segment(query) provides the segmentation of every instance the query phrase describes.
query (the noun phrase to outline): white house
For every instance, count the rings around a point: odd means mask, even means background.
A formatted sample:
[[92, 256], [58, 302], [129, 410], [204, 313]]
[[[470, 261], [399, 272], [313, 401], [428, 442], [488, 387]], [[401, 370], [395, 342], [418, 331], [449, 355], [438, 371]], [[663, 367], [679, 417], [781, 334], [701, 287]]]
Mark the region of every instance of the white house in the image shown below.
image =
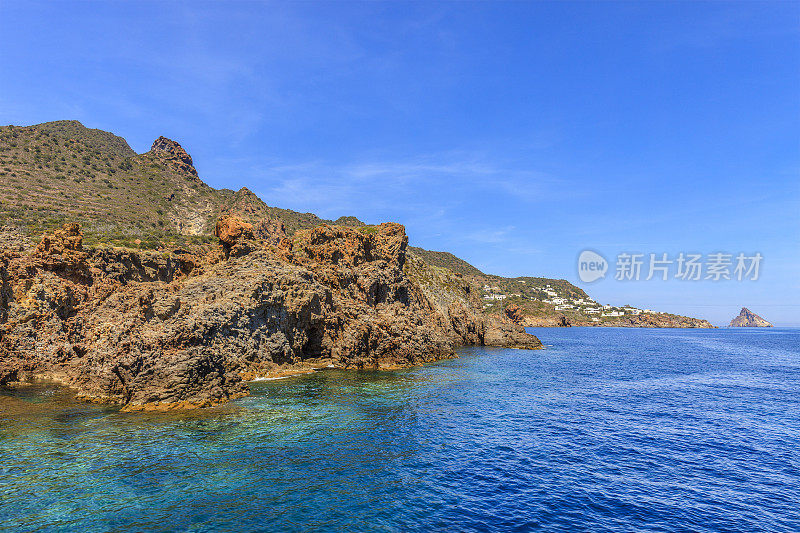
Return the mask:
[[507, 296], [503, 294], [489, 294], [491, 295], [486, 295], [482, 298], [489, 300], [502, 300], [506, 298]]

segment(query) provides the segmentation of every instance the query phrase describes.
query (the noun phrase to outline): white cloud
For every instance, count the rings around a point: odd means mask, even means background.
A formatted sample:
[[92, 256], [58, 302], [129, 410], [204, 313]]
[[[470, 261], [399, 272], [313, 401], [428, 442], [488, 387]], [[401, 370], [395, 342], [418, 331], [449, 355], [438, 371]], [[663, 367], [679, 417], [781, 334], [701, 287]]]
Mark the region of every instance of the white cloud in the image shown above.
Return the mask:
[[470, 232], [465, 236], [469, 239], [480, 243], [491, 244], [503, 242], [507, 240], [510, 232], [514, 230], [514, 226], [509, 226], [499, 229], [486, 229]]
[[[484, 157], [457, 152], [397, 160], [368, 160], [344, 164], [329, 163], [324, 161], [278, 162], [250, 166], [247, 172], [249, 181], [268, 204], [288, 207], [296, 210], [316, 212], [323, 216], [347, 213], [367, 213], [364, 216], [396, 213], [401, 203], [403, 213], [411, 217], [432, 210], [446, 211], [467, 204], [474, 204], [482, 201], [528, 203], [542, 202], [561, 195], [565, 187], [562, 181], [544, 173], [493, 164]], [[494, 240], [498, 237], [483, 236]]]

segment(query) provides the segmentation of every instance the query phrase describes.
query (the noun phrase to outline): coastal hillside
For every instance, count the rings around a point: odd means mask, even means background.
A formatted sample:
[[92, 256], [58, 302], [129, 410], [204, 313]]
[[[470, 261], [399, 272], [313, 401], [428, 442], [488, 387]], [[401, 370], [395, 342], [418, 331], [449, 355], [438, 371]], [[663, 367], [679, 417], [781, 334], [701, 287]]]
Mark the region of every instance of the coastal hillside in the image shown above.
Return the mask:
[[[236, 191], [212, 188], [199, 177], [192, 158], [180, 144], [163, 136], [156, 139], [148, 152], [137, 155], [123, 138], [108, 132], [87, 128], [77, 121], [56, 121], [37, 125], [0, 127], [0, 226], [9, 226], [34, 242], [44, 233], [55, 230], [65, 223], [79, 223], [85, 245], [107, 245], [143, 250], [164, 250], [175, 247], [212, 246], [217, 242], [214, 233], [216, 221], [225, 214], [234, 214], [253, 226], [258, 237], [269, 239], [276, 234], [291, 238], [299, 232], [325, 224], [364, 228], [365, 224], [353, 216], [343, 216], [335, 221], [323, 219], [312, 213], [303, 213], [268, 205], [246, 187]], [[711, 327], [706, 321], [626, 306], [620, 307], [601, 305], [579, 288], [565, 280], [536, 277], [507, 278], [486, 273], [453, 254], [408, 246], [408, 256], [463, 277], [470, 284], [483, 314], [509, 317], [521, 325], [536, 326], [588, 325], [596, 326]]]
[[[147, 153], [136, 154], [124, 139], [111, 133], [85, 127], [77, 121], [58, 121], [30, 126], [0, 126], [0, 224], [17, 224], [28, 234], [36, 236], [70, 221], [81, 223], [88, 244], [101, 241], [137, 248], [156, 248], [163, 242], [210, 242], [216, 220], [224, 211], [237, 211], [247, 220], [280, 219], [289, 234], [329, 222], [309, 213], [301, 213], [267, 205], [246, 188], [236, 191], [211, 188], [199, 178], [191, 157], [178, 143], [160, 136]], [[342, 225], [363, 225], [353, 217], [345, 217], [335, 223]]]
[[639, 308], [630, 305], [614, 306], [597, 302], [582, 289], [565, 280], [539, 277], [521, 277], [509, 278], [483, 273], [476, 267], [450, 253], [425, 250], [409, 246], [409, 255], [421, 258], [426, 263], [450, 270], [471, 283], [485, 313], [492, 315], [504, 315], [519, 324], [532, 327], [596, 326], [627, 327], [709, 328], [713, 326], [706, 320]]
[[409, 252], [425, 261], [428, 264], [440, 267], [465, 276], [476, 277], [474, 278], [485, 276], [485, 274], [475, 267], [464, 260], [448, 252], [432, 251], [417, 247], [409, 246]]

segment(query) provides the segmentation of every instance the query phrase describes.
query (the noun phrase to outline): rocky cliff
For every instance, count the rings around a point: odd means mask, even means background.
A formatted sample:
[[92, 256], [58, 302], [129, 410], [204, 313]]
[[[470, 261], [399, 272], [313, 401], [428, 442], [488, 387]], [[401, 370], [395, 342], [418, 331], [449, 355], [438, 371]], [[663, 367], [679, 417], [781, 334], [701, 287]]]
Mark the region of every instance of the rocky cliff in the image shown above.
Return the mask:
[[731, 320], [730, 327], [773, 327], [772, 324], [761, 317], [753, 313], [747, 308], [743, 307], [738, 316]]
[[[14, 226], [28, 235], [38, 237], [59, 227], [65, 222], [80, 222], [86, 245], [103, 245], [152, 250], [166, 250], [216, 242], [214, 235], [218, 219], [224, 214], [234, 214], [250, 225], [254, 237], [278, 245], [280, 240], [324, 224], [362, 228], [365, 224], [354, 217], [342, 216], [333, 223], [310, 213], [301, 213], [268, 205], [246, 187], [237, 191], [212, 188], [199, 178], [192, 156], [177, 142], [162, 136], [155, 140], [148, 152], [136, 154], [123, 138], [104, 131], [88, 129], [77, 121], [57, 121], [38, 125], [0, 127], [0, 225]], [[516, 319], [520, 324], [533, 326], [600, 325], [643, 327], [710, 327], [705, 321], [661, 313], [647, 317], [599, 318], [596, 322], [577, 309], [557, 308], [541, 290], [549, 286], [562, 298], [591, 300], [584, 291], [565, 280], [536, 277], [508, 278], [486, 274], [453, 254], [408, 247], [408, 256], [421, 259], [427, 265], [446, 269], [492, 298], [474, 305], [488, 315], [505, 317], [504, 307], [510, 303], [520, 308]], [[496, 299], [499, 294], [509, 299]]]
[[182, 408], [212, 405], [247, 393], [247, 379], [330, 366], [348, 369], [390, 369], [453, 356], [454, 345], [473, 344], [537, 348], [542, 344], [513, 323], [485, 316], [476, 304], [474, 289], [455, 274], [406, 257], [407, 239], [403, 226], [391, 223], [360, 228], [324, 225], [285, 237], [283, 225], [268, 221], [258, 228], [234, 215], [226, 215], [215, 227], [219, 245], [157, 252], [105, 247], [83, 249], [81, 228], [74, 222], [43, 236], [35, 248], [14, 234], [7, 234], [0, 255], [0, 385], [43, 378], [75, 387], [84, 399], [121, 404], [125, 410]]

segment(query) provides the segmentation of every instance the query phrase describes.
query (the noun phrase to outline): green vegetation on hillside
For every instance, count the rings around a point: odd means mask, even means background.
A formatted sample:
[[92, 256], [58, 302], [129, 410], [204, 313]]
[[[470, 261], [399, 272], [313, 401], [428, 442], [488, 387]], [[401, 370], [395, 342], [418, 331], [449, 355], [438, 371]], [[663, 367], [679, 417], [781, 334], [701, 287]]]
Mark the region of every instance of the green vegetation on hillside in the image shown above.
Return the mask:
[[409, 246], [408, 249], [411, 253], [421, 258], [429, 264], [445, 268], [465, 276], [484, 276], [483, 272], [467, 262], [448, 252], [432, 251], [417, 247]]
[[[267, 205], [249, 190], [214, 190], [190, 172], [177, 170], [162, 153], [149, 152], [137, 155], [121, 137], [99, 130], [86, 128], [77, 121], [58, 121], [26, 127], [14, 126], [0, 127], [0, 225], [15, 225], [31, 235], [37, 235], [69, 221], [80, 222], [89, 243], [102, 242], [135, 247], [157, 247], [162, 241], [177, 244], [199, 241], [212, 234], [216, 220], [224, 211], [233, 210], [253, 222], [267, 218], [283, 220], [288, 234], [328, 222], [311, 213], [300, 213]], [[364, 225], [354, 217], [343, 217], [337, 222], [347, 225]]]

